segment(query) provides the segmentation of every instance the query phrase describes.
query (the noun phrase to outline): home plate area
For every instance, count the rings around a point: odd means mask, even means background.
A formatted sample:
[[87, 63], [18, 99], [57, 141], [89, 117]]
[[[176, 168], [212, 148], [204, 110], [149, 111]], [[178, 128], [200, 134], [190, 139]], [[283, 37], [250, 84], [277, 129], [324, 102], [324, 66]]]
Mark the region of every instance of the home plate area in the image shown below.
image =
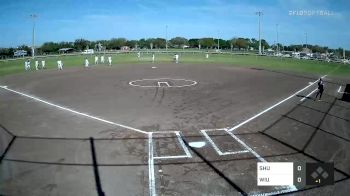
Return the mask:
[[[271, 157], [268, 159], [263, 158], [255, 151], [256, 147], [251, 148], [247, 143], [232, 133], [226, 128], [221, 129], [200, 130], [201, 136], [190, 136], [188, 137], [181, 135], [181, 132], [170, 132], [152, 133], [152, 137], [150, 141], [151, 148], [154, 148], [153, 153], [153, 157], [150, 156], [149, 166], [150, 174], [150, 188], [152, 195], [189, 195], [200, 195], [204, 192], [209, 195], [240, 195], [279, 194], [296, 190], [294, 186], [266, 187], [257, 187], [257, 181], [256, 174], [257, 162], [262, 161], [264, 162], [281, 159], [278, 157]], [[291, 157], [286, 157], [283, 159], [291, 161]], [[287, 155], [294, 155], [294, 153], [290, 153]]]

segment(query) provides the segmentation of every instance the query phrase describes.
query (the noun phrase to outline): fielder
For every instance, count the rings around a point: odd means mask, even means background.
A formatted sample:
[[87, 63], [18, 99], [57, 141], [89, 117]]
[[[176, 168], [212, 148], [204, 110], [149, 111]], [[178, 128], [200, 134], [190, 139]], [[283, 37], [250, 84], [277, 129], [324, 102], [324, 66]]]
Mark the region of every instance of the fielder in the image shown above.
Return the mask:
[[153, 52], [152, 57], [152, 61], [154, 64], [155, 58], [155, 54]]
[[205, 57], [206, 57], [207, 60], [209, 58], [209, 54], [207, 52]]
[[39, 62], [37, 59], [35, 62], [35, 69], [38, 70]]
[[26, 62], [25, 60], [25, 69], [26, 71], [30, 70], [30, 63], [29, 58]]
[[177, 54], [176, 53], [174, 57], [175, 59], [175, 63], [178, 63], [179, 59], [179, 55]]
[[141, 53], [139, 51], [137, 54], [138, 59], [139, 58], [141, 57]]
[[109, 67], [110, 65], [111, 67], [112, 61], [112, 59], [110, 55], [108, 58]]
[[41, 64], [42, 69], [45, 69], [45, 60], [43, 60], [42, 59]]
[[98, 56], [95, 56], [95, 65], [98, 64]]
[[104, 64], [105, 60], [103, 54], [100, 58], [101, 63]]
[[89, 62], [86, 56], [85, 61], [85, 67], [89, 67]]
[[61, 70], [63, 69], [63, 64], [61, 60], [59, 60], [57, 61], [58, 69]]

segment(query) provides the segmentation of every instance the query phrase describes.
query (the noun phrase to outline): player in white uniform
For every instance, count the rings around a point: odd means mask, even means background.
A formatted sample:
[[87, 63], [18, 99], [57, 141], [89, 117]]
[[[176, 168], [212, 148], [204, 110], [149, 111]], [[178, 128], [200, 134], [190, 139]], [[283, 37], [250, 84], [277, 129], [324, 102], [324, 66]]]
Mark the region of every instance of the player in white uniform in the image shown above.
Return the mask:
[[103, 54], [100, 58], [101, 63], [104, 64], [105, 60], [104, 56]]
[[110, 65], [111, 67], [112, 61], [112, 59], [110, 55], [108, 58], [109, 67]]
[[154, 64], [155, 58], [155, 54], [153, 52], [152, 57], [152, 61]]
[[45, 69], [45, 60], [43, 60], [42, 59], [41, 64], [42, 69]]
[[95, 65], [98, 64], [98, 56], [95, 56]]
[[26, 60], [24, 63], [25, 72], [26, 71], [28, 70], [28, 64]]
[[87, 58], [85, 58], [85, 67], [89, 67], [89, 62]]
[[35, 62], [35, 69], [38, 70], [39, 62], [37, 59]]
[[139, 58], [141, 57], [141, 53], [139, 51], [137, 54], [138, 59]]
[[205, 57], [206, 57], [207, 60], [209, 58], [209, 54], [207, 52]]
[[179, 55], [177, 54], [175, 54], [175, 63], [178, 63], [179, 59]]
[[31, 69], [30, 60], [28, 59], [25, 63], [25, 70], [30, 70]]
[[58, 69], [61, 70], [63, 69], [63, 64], [61, 60], [59, 60], [57, 61]]

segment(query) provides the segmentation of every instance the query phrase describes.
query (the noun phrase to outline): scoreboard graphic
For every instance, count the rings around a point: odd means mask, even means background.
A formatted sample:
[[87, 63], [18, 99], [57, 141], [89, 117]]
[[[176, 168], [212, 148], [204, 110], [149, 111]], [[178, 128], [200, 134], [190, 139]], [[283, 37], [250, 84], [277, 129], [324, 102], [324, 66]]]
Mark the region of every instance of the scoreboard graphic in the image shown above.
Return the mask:
[[334, 163], [320, 163], [298, 162], [259, 162], [257, 165], [257, 186], [289, 186], [293, 185], [298, 189], [302, 188], [306, 186], [312, 186], [317, 185], [321, 186], [326, 185], [334, 185]]

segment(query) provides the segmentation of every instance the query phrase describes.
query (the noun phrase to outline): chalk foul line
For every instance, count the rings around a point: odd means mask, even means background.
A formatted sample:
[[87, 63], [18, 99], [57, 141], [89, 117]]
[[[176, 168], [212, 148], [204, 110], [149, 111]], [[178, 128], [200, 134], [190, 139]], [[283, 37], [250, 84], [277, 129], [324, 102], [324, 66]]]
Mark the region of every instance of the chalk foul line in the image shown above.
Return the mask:
[[135, 128], [125, 125], [117, 123], [107, 120], [91, 115], [77, 111], [73, 109], [55, 104], [40, 98], [14, 90], [7, 87], [1, 86], [0, 87], [0, 88], [20, 95], [37, 101], [54, 107], [59, 109], [73, 113], [79, 115], [92, 119], [109, 124], [117, 126], [134, 131], [145, 134], [148, 134], [148, 132]]

